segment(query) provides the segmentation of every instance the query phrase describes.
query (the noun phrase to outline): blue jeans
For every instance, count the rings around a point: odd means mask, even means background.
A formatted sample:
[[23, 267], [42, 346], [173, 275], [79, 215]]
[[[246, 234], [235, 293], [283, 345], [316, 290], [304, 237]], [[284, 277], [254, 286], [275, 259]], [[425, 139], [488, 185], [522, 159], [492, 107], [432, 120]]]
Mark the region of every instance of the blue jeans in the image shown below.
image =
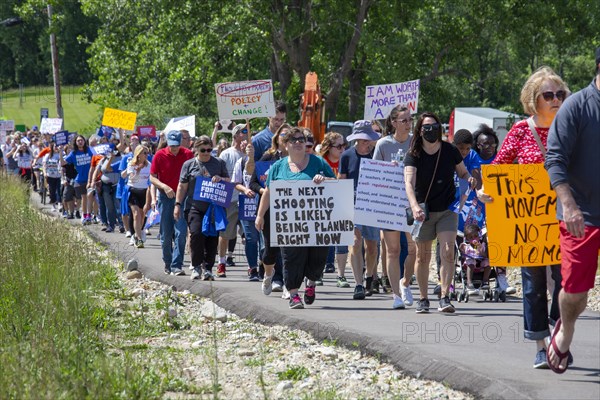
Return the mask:
[[409, 234], [405, 232], [401, 232], [400, 235], [400, 254], [399, 258], [400, 272], [401, 279], [404, 275], [404, 267], [405, 261], [408, 256], [408, 244], [406, 235]]
[[105, 207], [106, 211], [106, 215], [105, 220], [111, 228], [115, 227], [117, 223], [116, 192], [116, 185], [109, 184], [102, 182], [102, 197]]
[[[107, 224], [107, 214], [106, 205], [104, 200], [104, 196], [98, 193], [96, 193], [95, 197], [98, 203], [99, 215], [102, 224], [105, 225]], [[103, 189], [103, 184], [102, 187]]]
[[247, 260], [249, 268], [254, 268], [258, 267], [259, 248], [261, 239], [261, 235], [255, 227], [254, 221], [246, 220], [240, 220], [245, 236], [245, 253]]
[[531, 340], [540, 340], [550, 335], [549, 326], [549, 322], [555, 322], [559, 317], [558, 295], [561, 289], [561, 276], [560, 265], [551, 265], [552, 275], [555, 285], [549, 314], [548, 310], [547, 291], [546, 267], [521, 267], [523, 297], [524, 337]]
[[187, 223], [183, 215], [183, 210], [181, 210], [181, 214], [179, 219], [175, 222], [173, 214], [175, 205], [175, 198], [170, 199], [164, 193], [159, 192], [157, 207], [161, 216], [160, 227], [160, 236], [162, 251], [162, 255], [165, 266], [174, 269], [183, 269], [183, 263], [185, 248], [187, 237]]

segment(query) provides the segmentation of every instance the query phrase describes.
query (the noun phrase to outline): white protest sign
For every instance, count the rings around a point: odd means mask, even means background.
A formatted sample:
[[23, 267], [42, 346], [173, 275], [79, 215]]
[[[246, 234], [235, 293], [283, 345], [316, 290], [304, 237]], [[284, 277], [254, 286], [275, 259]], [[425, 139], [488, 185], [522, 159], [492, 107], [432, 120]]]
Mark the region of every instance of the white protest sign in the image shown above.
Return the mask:
[[220, 120], [233, 119], [249, 119], [257, 117], [270, 117], [275, 116], [275, 108], [273, 92], [273, 88], [271, 80], [258, 80], [254, 81], [247, 81], [220, 83], [215, 84], [215, 89], [219, 118]]
[[354, 222], [359, 225], [363, 225], [392, 230], [409, 232], [413, 229], [406, 224], [405, 208], [409, 205], [405, 189], [403, 169], [403, 164], [395, 165], [389, 162], [362, 158], [361, 163], [354, 209]]
[[418, 104], [420, 80], [416, 80], [399, 83], [367, 86], [365, 93], [365, 98], [364, 119], [368, 120], [377, 119], [382, 119], [387, 118], [391, 110], [398, 105], [406, 106], [412, 115], [418, 112]]
[[46, 133], [53, 134], [61, 130], [62, 130], [62, 119], [60, 118], [43, 118], [41, 122], [39, 131], [42, 133]]
[[180, 117], [172, 118], [167, 125], [164, 130], [165, 134], [172, 130], [187, 130], [190, 134], [191, 137], [195, 137], [195, 114], [190, 116], [184, 116]]
[[0, 120], [0, 131], [4, 131], [5, 132], [10, 131], [14, 131], [15, 127], [14, 124], [14, 120]]
[[352, 205], [353, 193], [353, 180], [328, 180], [319, 185], [315, 184], [312, 180], [290, 181], [279, 180], [271, 181], [269, 188], [270, 192], [270, 207], [271, 229], [270, 244], [275, 247], [286, 246], [298, 246], [302, 247], [313, 246], [352, 245], [354, 240], [353, 209]]
[[0, 131], [0, 145], [2, 145], [6, 143], [6, 132], [4, 131]]

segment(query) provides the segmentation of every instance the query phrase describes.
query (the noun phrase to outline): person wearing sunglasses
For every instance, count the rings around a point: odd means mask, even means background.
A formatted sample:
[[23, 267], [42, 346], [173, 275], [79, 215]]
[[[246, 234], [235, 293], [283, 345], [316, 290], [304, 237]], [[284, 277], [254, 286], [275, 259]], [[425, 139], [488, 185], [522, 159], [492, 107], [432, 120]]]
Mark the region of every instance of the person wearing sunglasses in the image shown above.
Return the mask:
[[[255, 222], [257, 230], [262, 231], [264, 224], [264, 217], [269, 207], [270, 197], [269, 186], [272, 181], [279, 180], [295, 181], [302, 180], [311, 180], [317, 185], [322, 183], [327, 178], [335, 178], [333, 172], [327, 163], [322, 158], [315, 155], [306, 153], [306, 137], [301, 128], [292, 128], [288, 134], [284, 136], [283, 143], [288, 152], [288, 156], [281, 159], [272, 165], [269, 171], [265, 190], [261, 198]], [[298, 293], [300, 287], [306, 277], [306, 285], [304, 295], [304, 303], [311, 305], [315, 300], [316, 295], [315, 291], [316, 281], [321, 277], [327, 256], [328, 247], [306, 247], [280, 246], [286, 279], [285, 285], [290, 295], [289, 305], [290, 309], [300, 309], [305, 307]], [[265, 279], [271, 279], [268, 272], [265, 267]], [[264, 239], [270, 241], [269, 236]]]
[[[319, 155], [325, 160], [332, 169], [336, 177], [339, 169], [339, 161], [341, 156], [345, 149], [345, 141], [342, 134], [335, 132], [328, 132], [325, 136], [322, 142]], [[324, 273], [335, 273], [334, 257], [338, 264], [337, 287], [346, 288], [350, 286], [345, 277], [345, 272], [348, 255], [348, 246], [331, 246], [329, 250]]]
[[[175, 198], [176, 207], [174, 209], [173, 218], [177, 221], [184, 219], [187, 223], [190, 235], [190, 248], [192, 267], [191, 279], [201, 279], [207, 281], [215, 280], [211, 270], [214, 266], [219, 240], [219, 236], [211, 236], [203, 234], [203, 220], [211, 203], [205, 201], [193, 199], [197, 177], [210, 177], [212, 182], [230, 181], [225, 160], [212, 156], [212, 139], [204, 135], [198, 138], [194, 144], [195, 157], [185, 162], [182, 166]], [[182, 204], [186, 205], [185, 210], [182, 214]], [[228, 225], [232, 223], [230, 220]]]
[[314, 136], [310, 129], [306, 128], [303, 128], [303, 133], [305, 134], [306, 138], [306, 153], [309, 154], [315, 154], [315, 149]]
[[132, 212], [133, 219], [132, 223], [134, 228], [135, 236], [135, 246], [138, 248], [144, 248], [144, 243], [142, 239], [143, 225], [143, 221], [146, 214], [150, 207], [150, 194], [148, 190], [150, 183], [150, 176], [151, 164], [148, 160], [149, 149], [141, 145], [136, 148], [133, 156], [129, 162], [127, 168], [122, 174], [128, 178], [129, 194], [128, 202]]
[[[227, 229], [219, 233], [219, 241], [218, 250], [219, 262], [217, 268], [217, 277], [226, 278], [226, 265], [234, 266], [232, 250], [228, 254], [229, 241], [237, 239], [238, 207], [238, 200], [240, 192], [235, 190], [230, 205], [227, 209], [227, 218], [228, 222]], [[231, 146], [222, 152], [218, 157], [225, 162], [228, 174], [228, 176], [233, 176], [233, 172], [236, 162], [240, 159], [244, 157], [245, 153], [242, 149], [242, 143], [246, 143], [248, 136], [248, 129], [246, 124], [237, 124], [232, 131], [232, 142]], [[259, 281], [257, 271], [249, 270], [248, 272], [249, 280], [254, 281]]]
[[438, 116], [428, 111], [420, 115], [416, 123], [410, 149], [404, 160], [404, 174], [407, 196], [415, 221], [412, 237], [416, 244], [416, 275], [421, 299], [417, 302], [416, 313], [428, 313], [430, 305], [428, 298], [429, 263], [431, 259], [433, 239], [437, 239], [440, 244], [441, 259], [440, 278], [441, 294], [438, 311], [444, 313], [454, 313], [455, 309], [449, 299], [450, 287], [454, 273], [454, 253], [458, 224], [458, 215], [448, 208], [454, 202], [456, 192], [454, 180], [454, 173], [460, 178], [468, 180], [470, 187], [475, 188], [476, 180], [469, 173], [463, 161], [463, 157], [455, 146], [442, 140], [442, 127]]
[[[514, 124], [508, 133], [492, 164], [511, 164], [515, 161], [520, 164], [539, 164], [544, 162], [549, 129], [563, 101], [570, 92], [565, 82], [551, 68], [544, 66], [535, 71], [526, 81], [521, 91], [520, 98], [525, 113], [531, 116], [526, 120], [520, 121]], [[561, 289], [561, 276], [560, 265], [551, 265], [546, 268], [542, 267], [521, 267], [523, 296], [524, 338], [535, 341], [537, 349], [533, 366], [537, 369], [548, 369], [547, 350], [544, 338], [550, 337], [549, 320], [553, 323], [559, 319], [560, 315], [558, 303], [558, 296]], [[483, 188], [478, 191], [478, 197], [485, 203], [493, 201]], [[547, 297], [548, 285], [552, 299], [549, 312]], [[534, 127], [542, 146], [541, 148], [530, 126], [530, 122]]]
[[[410, 235], [404, 232], [382, 229], [381, 234], [381, 248], [382, 258], [385, 256], [385, 264], [382, 259], [382, 266], [386, 265], [382, 272], [382, 282], [385, 291], [389, 286], [393, 294], [393, 309], [400, 309], [413, 305], [413, 297], [410, 288], [410, 282], [414, 273], [415, 257], [415, 244]], [[407, 107], [403, 106], [398, 106], [392, 109], [385, 122], [388, 134], [376, 143], [373, 159], [391, 162], [397, 159], [400, 150], [405, 156], [408, 152], [413, 135], [411, 133], [413, 118]]]
[[[350, 248], [350, 262], [356, 284], [353, 295], [353, 299], [362, 300], [372, 295], [372, 288], [373, 276], [377, 266], [377, 249], [380, 238], [380, 229], [375, 227], [355, 224], [354, 229], [354, 244]], [[347, 150], [341, 155], [338, 179], [353, 179], [354, 199], [356, 194], [360, 172], [361, 159], [371, 159], [373, 145], [380, 137], [372, 128], [371, 120], [359, 120], [354, 122], [352, 134], [348, 136], [347, 141], [354, 141], [355, 145]], [[364, 242], [364, 261], [366, 261], [366, 280], [363, 275], [363, 240]]]

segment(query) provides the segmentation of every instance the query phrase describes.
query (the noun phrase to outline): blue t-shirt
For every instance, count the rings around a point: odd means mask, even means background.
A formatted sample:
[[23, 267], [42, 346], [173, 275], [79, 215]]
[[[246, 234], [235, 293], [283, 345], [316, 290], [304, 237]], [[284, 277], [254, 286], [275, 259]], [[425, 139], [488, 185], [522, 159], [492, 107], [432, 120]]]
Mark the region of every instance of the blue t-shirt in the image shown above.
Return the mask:
[[480, 154], [475, 152], [477, 162], [479, 165], [479, 169], [481, 166], [482, 165], [488, 165], [492, 163], [495, 158], [495, 155], [492, 157], [486, 160], [485, 160], [479, 155]]
[[74, 150], [64, 159], [68, 163], [73, 164], [77, 172], [77, 176], [75, 178], [75, 182], [81, 184], [87, 183], [93, 152], [88, 148], [87, 153], [79, 150]]
[[270, 130], [268, 126], [266, 128], [258, 133], [252, 137], [252, 145], [254, 148], [254, 152], [255, 160], [259, 160], [266, 151], [270, 148], [272, 143], [272, 139], [274, 135]]
[[270, 168], [266, 184], [267, 188], [270, 184], [271, 180], [312, 180], [315, 175], [319, 174], [331, 178], [336, 178], [331, 168], [323, 158], [311, 154], [307, 166], [302, 171], [295, 173], [290, 170], [288, 163], [288, 157], [284, 157], [273, 164]]
[[370, 159], [372, 158], [372, 154], [362, 155], [358, 154], [355, 147], [351, 147], [342, 154], [339, 161], [339, 168], [338, 172], [341, 174], [345, 174], [347, 179], [353, 179], [354, 185], [354, 191], [356, 192], [358, 181], [361, 161], [363, 158]]
[[[474, 169], [479, 169], [481, 168], [479, 155], [475, 151], [471, 149], [468, 155], [462, 160], [468, 172], [471, 174]], [[469, 186], [468, 180], [462, 179], [455, 174], [455, 185], [457, 189], [456, 198], [459, 199], [462, 194], [465, 194], [470, 185]]]

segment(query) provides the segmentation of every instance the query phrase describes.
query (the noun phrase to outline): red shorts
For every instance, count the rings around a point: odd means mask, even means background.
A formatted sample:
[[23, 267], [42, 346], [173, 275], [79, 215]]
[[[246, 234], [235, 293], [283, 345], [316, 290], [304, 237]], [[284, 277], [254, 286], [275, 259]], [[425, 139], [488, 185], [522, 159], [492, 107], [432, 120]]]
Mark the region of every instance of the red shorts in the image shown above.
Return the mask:
[[560, 226], [561, 266], [562, 280], [562, 286], [566, 293], [579, 293], [586, 292], [594, 287], [595, 281], [595, 277], [598, 266], [598, 259], [600, 247], [600, 227], [585, 226], [584, 238], [576, 238], [567, 231], [565, 222], [561, 221]]

